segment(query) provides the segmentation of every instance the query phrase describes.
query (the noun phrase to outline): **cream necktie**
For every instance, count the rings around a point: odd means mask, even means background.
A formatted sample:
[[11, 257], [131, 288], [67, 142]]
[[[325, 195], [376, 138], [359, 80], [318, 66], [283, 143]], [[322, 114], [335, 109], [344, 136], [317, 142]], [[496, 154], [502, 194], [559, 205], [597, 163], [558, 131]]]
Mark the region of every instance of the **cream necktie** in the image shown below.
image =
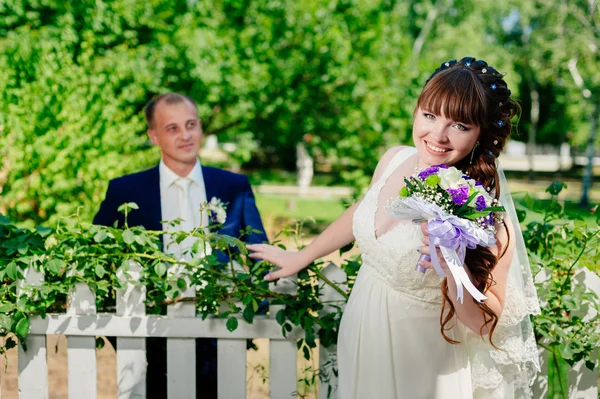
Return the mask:
[[178, 231], [192, 231], [196, 227], [194, 211], [190, 199], [190, 188], [192, 181], [188, 178], [179, 178], [173, 183], [178, 187], [179, 195], [179, 215], [182, 221], [179, 225]]

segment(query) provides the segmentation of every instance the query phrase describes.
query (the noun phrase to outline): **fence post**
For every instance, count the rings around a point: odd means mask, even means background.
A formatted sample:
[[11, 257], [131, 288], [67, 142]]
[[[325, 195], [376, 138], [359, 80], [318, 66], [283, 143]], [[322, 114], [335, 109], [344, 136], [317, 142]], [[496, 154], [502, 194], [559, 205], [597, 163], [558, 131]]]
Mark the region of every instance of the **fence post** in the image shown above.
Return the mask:
[[[319, 399], [333, 399], [337, 398], [338, 385], [337, 374], [337, 347], [333, 346], [326, 348], [319, 345]], [[346, 273], [335, 264], [331, 262], [322, 270], [322, 274], [330, 280], [336, 283], [340, 283], [340, 288], [345, 291], [347, 290], [346, 282], [347, 278]], [[341, 301], [338, 305], [342, 307], [345, 303], [345, 298], [338, 292], [328, 285], [325, 285], [322, 290], [322, 301]], [[326, 305], [320, 312], [323, 316], [336, 310], [330, 305]]]
[[[196, 343], [194, 338], [167, 338], [167, 392], [168, 398], [196, 398]], [[178, 317], [190, 317], [194, 318], [196, 315], [196, 302], [181, 302], [167, 307], [167, 314], [169, 318]], [[186, 282], [187, 289], [181, 293], [180, 297], [194, 297], [196, 294], [196, 286], [190, 286], [190, 279], [186, 275], [186, 270], [175, 265], [168, 270], [169, 277], [175, 278], [183, 278]]]
[[[237, 398], [246, 398], [246, 371], [247, 361], [246, 356], [247, 350], [246, 339], [242, 338], [233, 339], [220, 337], [217, 342], [217, 362], [218, 396], [220, 399]], [[233, 261], [234, 270], [241, 272], [245, 272], [245, 270], [238, 262]], [[229, 308], [228, 302], [220, 304], [220, 313], [227, 311]], [[247, 328], [246, 324], [243, 320], [237, 329]], [[241, 308], [243, 305], [239, 302], [235, 304]], [[227, 319], [221, 319], [224, 324]]]
[[[283, 339], [276, 340], [270, 339], [270, 364], [269, 368], [270, 384], [270, 397], [276, 399], [290, 397], [292, 393], [297, 391], [297, 349], [295, 340]], [[271, 284], [271, 291], [284, 294], [293, 294], [297, 293], [296, 276], [288, 278], [283, 278], [278, 281], [277, 285]], [[269, 317], [274, 320], [278, 311], [286, 307], [282, 305], [270, 305]]]
[[[117, 358], [117, 394], [119, 399], [146, 398], [146, 351], [145, 338], [117, 337], [117, 346], [116, 350]], [[117, 289], [117, 316], [135, 317], [145, 315], [146, 287], [139, 284], [142, 267], [138, 262], [129, 261], [128, 270], [118, 269], [117, 276], [123, 288]]]
[[[46, 345], [46, 334], [42, 335], [29, 335], [26, 339], [26, 352], [23, 347], [23, 343], [19, 339], [18, 352], [18, 373], [19, 399], [48, 399], [48, 375]], [[19, 295], [31, 295], [27, 290], [27, 286], [37, 286], [42, 285], [44, 278], [42, 273], [37, 271], [30, 265], [23, 273], [23, 279], [19, 283]]]
[[[70, 398], [97, 398], [97, 374], [96, 351], [95, 336], [68, 336], [67, 340], [68, 344], [68, 394]], [[75, 288], [69, 295], [67, 314], [76, 317], [79, 315], [96, 315], [95, 295], [86, 283], [78, 283]]]

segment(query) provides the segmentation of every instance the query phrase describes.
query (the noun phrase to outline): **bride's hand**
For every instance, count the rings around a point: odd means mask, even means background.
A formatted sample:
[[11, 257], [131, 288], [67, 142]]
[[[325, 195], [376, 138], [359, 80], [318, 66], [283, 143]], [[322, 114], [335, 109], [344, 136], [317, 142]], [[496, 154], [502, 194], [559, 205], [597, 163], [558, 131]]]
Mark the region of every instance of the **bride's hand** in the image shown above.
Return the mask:
[[[427, 255], [431, 258], [430, 247], [429, 234], [427, 230], [427, 222], [421, 222], [421, 230], [423, 234], [422, 241], [424, 245], [418, 248], [419, 253], [423, 255]], [[448, 268], [444, 258], [439, 247], [436, 247], [438, 258], [442, 269], [447, 272]], [[419, 265], [426, 269], [433, 269], [434, 267], [432, 261], [420, 260]]]
[[270, 281], [290, 276], [296, 274], [310, 263], [305, 260], [298, 251], [287, 251], [275, 246], [266, 244], [251, 244], [246, 247], [253, 252], [248, 255], [252, 258], [257, 258], [262, 259], [271, 263], [280, 268], [279, 269], [270, 273], [265, 276], [265, 280]]

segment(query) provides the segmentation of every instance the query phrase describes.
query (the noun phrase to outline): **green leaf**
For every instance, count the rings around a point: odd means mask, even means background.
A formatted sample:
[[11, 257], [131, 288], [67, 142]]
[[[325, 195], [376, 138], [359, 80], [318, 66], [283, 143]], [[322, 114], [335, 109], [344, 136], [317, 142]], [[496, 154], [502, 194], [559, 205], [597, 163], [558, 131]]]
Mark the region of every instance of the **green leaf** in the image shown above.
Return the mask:
[[0, 330], [4, 332], [4, 333], [9, 332], [12, 324], [12, 321], [10, 317], [6, 315], [2, 314], [0, 314]]
[[16, 335], [22, 338], [27, 336], [28, 332], [29, 332], [30, 324], [29, 319], [25, 317], [25, 318], [20, 319], [16, 326], [15, 331]]
[[167, 268], [167, 267], [164, 262], [159, 262], [154, 266], [154, 270], [157, 276], [162, 277], [166, 274]]
[[284, 309], [280, 309], [277, 313], [276, 315], [276, 319], [279, 325], [283, 325], [285, 322], [286, 318], [286, 314]]
[[130, 245], [131, 244], [135, 241], [135, 235], [132, 231], [128, 229], [123, 232], [123, 240], [126, 244]]
[[100, 230], [95, 234], [94, 239], [95, 242], [100, 243], [104, 241], [107, 237], [107, 235], [106, 231], [102, 229], [103, 230]]
[[237, 318], [232, 316], [227, 320], [226, 325], [227, 329], [231, 332], [237, 329], [238, 325], [238, 320]]
[[517, 209], [516, 211], [519, 223], [523, 223], [525, 220], [527, 216], [527, 212], [525, 210]]
[[186, 279], [180, 278], [178, 279], [177, 280], [177, 287], [181, 290], [183, 291], [184, 290], [187, 288], [187, 284], [185, 280]]
[[568, 342], [564, 342], [559, 345], [559, 349], [561, 357], [566, 360], [572, 359], [574, 353], [571, 347]]
[[103, 278], [106, 273], [106, 271], [103, 265], [99, 263], [96, 263], [95, 270], [95, 274], [96, 274], [98, 278]]
[[529, 193], [526, 193], [523, 199], [524, 202], [527, 208], [533, 208], [535, 202], [533, 197], [531, 197]]
[[5, 340], [5, 347], [8, 351], [9, 350], [16, 347], [17, 346], [17, 342], [11, 337], [10, 337]]
[[568, 398], [568, 375], [569, 367], [567, 362], [559, 356], [551, 352], [548, 352], [548, 387], [547, 398]]
[[96, 337], [95, 344], [97, 349], [102, 349], [105, 345], [105, 340], [101, 337]]
[[52, 233], [53, 229], [49, 227], [39, 226], [37, 226], [35, 227], [36, 231], [41, 235], [39, 236], [45, 237]]
[[6, 302], [0, 304], [0, 313], [7, 313], [11, 312], [14, 308], [14, 305], [11, 303], [6, 303]]
[[1, 214], [0, 215], [0, 225], [10, 225], [11, 223], [10, 219], [5, 216]]
[[555, 182], [557, 181], [550, 183], [550, 186], [546, 189], [546, 193], [547, 192], [554, 196], [559, 194], [562, 190], [567, 188], [566, 184], [562, 182]]
[[251, 324], [253, 323], [253, 319], [255, 314], [255, 312], [252, 307], [253, 306], [246, 306], [243, 312], [243, 317], [245, 321]]
[[[579, 310], [580, 307], [578, 301], [571, 295], [563, 295], [561, 299], [563, 305], [570, 311], [575, 311]], [[566, 359], [570, 359], [569, 358], [562, 356]]]
[[51, 260], [47, 262], [46, 266], [47, 270], [54, 274], [59, 274], [62, 269], [64, 265], [63, 261], [59, 259], [51, 259]]
[[15, 262], [10, 262], [6, 269], [6, 273], [8, 277], [12, 280], [17, 280], [18, 275], [18, 271], [17, 266]]

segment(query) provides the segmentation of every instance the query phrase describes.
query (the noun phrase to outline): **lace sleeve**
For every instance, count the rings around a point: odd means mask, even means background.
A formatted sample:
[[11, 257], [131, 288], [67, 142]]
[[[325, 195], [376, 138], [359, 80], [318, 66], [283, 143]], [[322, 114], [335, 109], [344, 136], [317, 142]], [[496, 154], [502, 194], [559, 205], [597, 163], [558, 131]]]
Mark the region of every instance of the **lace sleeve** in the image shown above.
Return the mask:
[[500, 350], [493, 348], [487, 340], [472, 332], [467, 333], [467, 342], [471, 364], [474, 398], [531, 398], [530, 387], [540, 369], [538, 353], [531, 323], [530, 316], [540, 314], [540, 308], [532, 277], [526, 249], [516, 212], [503, 172], [499, 167], [501, 200], [506, 210], [506, 215], [511, 218], [515, 232], [516, 248], [509, 272], [505, 304], [493, 337], [494, 343]]

